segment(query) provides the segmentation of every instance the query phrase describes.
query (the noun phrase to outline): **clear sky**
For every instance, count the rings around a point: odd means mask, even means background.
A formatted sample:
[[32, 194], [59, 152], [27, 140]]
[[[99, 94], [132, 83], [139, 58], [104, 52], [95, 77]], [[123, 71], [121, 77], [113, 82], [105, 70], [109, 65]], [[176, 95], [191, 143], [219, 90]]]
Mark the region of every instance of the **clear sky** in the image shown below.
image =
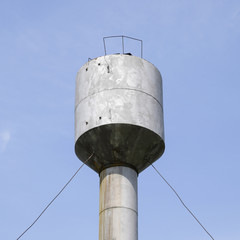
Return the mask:
[[[179, 0], [133, 1], [129, 0], [113, 1], [51, 1], [1, 0], [0, 5], [0, 192], [0, 239], [6, 240], [15, 239], [26, 229], [78, 168], [81, 163], [74, 154], [74, 111], [75, 79], [77, 71], [88, 59], [104, 55], [102, 37], [112, 35], [126, 35], [142, 39], [144, 43], [143, 57], [154, 64], [161, 72], [163, 79], [166, 149], [162, 158], [154, 164], [175, 188], [186, 203], [216, 240], [240, 240], [240, 156], [239, 152], [240, 118], [240, 0]], [[99, 179], [97, 174], [85, 166], [69, 186], [40, 219], [22, 238], [26, 240], [56, 239], [61, 240], [98, 239], [98, 196]], [[155, 239], [174, 240], [197, 240], [210, 239], [188, 212], [184, 209], [168, 186], [164, 183], [151, 167], [139, 175], [139, 240]], [[116, 43], [111, 47], [119, 53], [121, 45]], [[130, 42], [128, 48], [131, 53]]]

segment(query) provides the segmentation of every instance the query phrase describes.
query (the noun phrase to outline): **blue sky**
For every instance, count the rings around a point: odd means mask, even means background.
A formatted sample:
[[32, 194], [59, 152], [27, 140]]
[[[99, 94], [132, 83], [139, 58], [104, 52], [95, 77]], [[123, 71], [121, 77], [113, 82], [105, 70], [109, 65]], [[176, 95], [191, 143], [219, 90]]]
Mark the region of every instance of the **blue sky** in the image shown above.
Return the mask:
[[[240, 163], [239, 151], [240, 119], [239, 105], [240, 101], [240, 2], [236, 0], [227, 1], [215, 0], [190, 1], [185, 0], [131, 1], [21, 1], [1, 0], [0, 5], [0, 183], [0, 240], [16, 239], [31, 223], [77, 169], [81, 164], [74, 153], [74, 109], [75, 79], [77, 71], [88, 59], [104, 55], [102, 37], [112, 35], [126, 35], [144, 40], [144, 50], [143, 57], [154, 64], [161, 72], [163, 78], [166, 150], [162, 158], [154, 164], [175, 188], [186, 203], [216, 240], [232, 239], [236, 240], [240, 239], [240, 177], [239, 173]], [[98, 175], [85, 166], [71, 184], [33, 227], [21, 239], [31, 240], [54, 239], [98, 239]], [[210, 239], [178, 201], [167, 185], [163, 182], [151, 167], [139, 175], [139, 239], [173, 239], [194, 240]], [[117, 43], [111, 47], [118, 52], [121, 47]], [[138, 49], [129, 43], [129, 51]]]

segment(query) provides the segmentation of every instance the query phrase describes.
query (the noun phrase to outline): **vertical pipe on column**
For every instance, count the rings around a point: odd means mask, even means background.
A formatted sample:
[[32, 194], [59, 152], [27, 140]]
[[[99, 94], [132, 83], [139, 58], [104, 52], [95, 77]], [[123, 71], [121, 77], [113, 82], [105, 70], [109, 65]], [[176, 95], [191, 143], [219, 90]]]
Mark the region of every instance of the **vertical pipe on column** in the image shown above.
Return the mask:
[[137, 191], [137, 175], [136, 171], [130, 168], [121, 166], [117, 166], [115, 167], [111, 167], [104, 170], [100, 173], [100, 185], [99, 218], [99, 240], [138, 240], [138, 214]]

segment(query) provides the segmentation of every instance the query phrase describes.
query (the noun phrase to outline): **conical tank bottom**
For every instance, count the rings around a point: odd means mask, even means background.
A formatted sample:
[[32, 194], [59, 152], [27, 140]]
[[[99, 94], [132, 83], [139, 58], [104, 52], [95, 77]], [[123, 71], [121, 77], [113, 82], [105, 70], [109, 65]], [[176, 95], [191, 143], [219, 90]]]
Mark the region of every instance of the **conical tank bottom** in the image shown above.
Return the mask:
[[108, 124], [106, 125], [102, 125], [91, 129], [79, 137], [75, 145], [75, 151], [78, 158], [84, 161], [94, 152], [94, 157], [86, 163], [90, 168], [99, 173], [105, 168], [113, 166], [128, 166], [135, 169], [139, 173], [149, 166], [149, 164], [157, 160], [163, 154], [165, 147], [164, 141], [162, 139], [159, 135], [148, 129], [140, 126], [128, 124]]

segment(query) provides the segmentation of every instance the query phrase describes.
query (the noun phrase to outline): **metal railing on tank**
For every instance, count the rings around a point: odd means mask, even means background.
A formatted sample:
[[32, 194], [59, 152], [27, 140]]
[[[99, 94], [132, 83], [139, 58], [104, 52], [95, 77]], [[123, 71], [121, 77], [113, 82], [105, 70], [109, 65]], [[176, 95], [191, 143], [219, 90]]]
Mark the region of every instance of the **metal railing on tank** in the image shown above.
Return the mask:
[[122, 35], [118, 35], [120, 36], [111, 36], [103, 37], [104, 50], [105, 54], [106, 55], [107, 55], [106, 44], [105, 40], [109, 38], [121, 38], [122, 40], [122, 54], [127, 54], [125, 53], [124, 38], [133, 39], [131, 40], [139, 41], [141, 44], [141, 59], [143, 56], [143, 41], [139, 39], [135, 38]]

